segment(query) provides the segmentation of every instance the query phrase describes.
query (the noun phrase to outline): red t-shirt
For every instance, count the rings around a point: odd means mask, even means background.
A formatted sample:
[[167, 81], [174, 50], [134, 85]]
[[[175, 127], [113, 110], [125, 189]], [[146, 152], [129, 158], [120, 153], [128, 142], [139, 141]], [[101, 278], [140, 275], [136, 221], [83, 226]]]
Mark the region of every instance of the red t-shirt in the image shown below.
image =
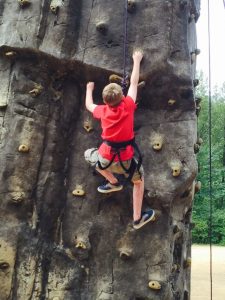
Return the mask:
[[[116, 106], [103, 105], [99, 105], [94, 109], [93, 113], [93, 117], [101, 121], [102, 132], [101, 137], [106, 140], [114, 142], [121, 142], [130, 140], [134, 138], [134, 132], [133, 128], [134, 124], [134, 112], [136, 108], [136, 105], [131, 97], [127, 96], [122, 98], [121, 102]], [[103, 142], [98, 150], [100, 155], [104, 158], [110, 160], [112, 159], [113, 153], [111, 150], [111, 147], [104, 143]], [[130, 144], [125, 149], [120, 151], [121, 156], [121, 160], [128, 160], [132, 158], [134, 153], [133, 148]], [[116, 155], [115, 161], [119, 160]]]

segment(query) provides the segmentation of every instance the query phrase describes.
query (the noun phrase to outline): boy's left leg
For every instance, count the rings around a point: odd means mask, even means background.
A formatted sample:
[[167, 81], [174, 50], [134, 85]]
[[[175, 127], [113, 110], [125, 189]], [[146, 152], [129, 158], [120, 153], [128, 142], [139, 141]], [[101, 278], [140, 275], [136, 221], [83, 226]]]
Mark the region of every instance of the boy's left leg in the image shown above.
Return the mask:
[[113, 185], [118, 183], [118, 179], [112, 174], [114, 173], [112, 173], [106, 169], [107, 170], [102, 170], [98, 168], [95, 169], [108, 181], [112, 184], [113, 184]]
[[[118, 180], [113, 174], [110, 170], [110, 168], [105, 170], [102, 170], [96, 167], [96, 170], [109, 182], [98, 187], [98, 191], [102, 193], [108, 193], [122, 190], [123, 189], [123, 185], [119, 184]], [[103, 158], [99, 155], [98, 150], [97, 148], [93, 148], [86, 150], [84, 154], [85, 158], [85, 159], [88, 163], [94, 167], [95, 167], [98, 161], [100, 161], [100, 162], [103, 167], [108, 165], [109, 163], [109, 161]]]
[[106, 169], [107, 170], [102, 170], [98, 168], [95, 169], [108, 181], [107, 183], [100, 186], [96, 189], [101, 193], [108, 193], [122, 190], [123, 189], [123, 185], [121, 185], [118, 181], [118, 180], [113, 174], [113, 173]]

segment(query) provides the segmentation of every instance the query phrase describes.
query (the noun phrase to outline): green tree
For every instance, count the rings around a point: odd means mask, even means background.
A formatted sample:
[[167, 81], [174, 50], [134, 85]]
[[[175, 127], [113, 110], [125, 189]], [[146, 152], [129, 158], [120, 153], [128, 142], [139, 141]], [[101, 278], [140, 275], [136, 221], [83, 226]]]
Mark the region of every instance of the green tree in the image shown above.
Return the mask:
[[[211, 158], [212, 168], [212, 206], [213, 210], [212, 219], [212, 243], [221, 244], [225, 245], [225, 83], [221, 88], [215, 87], [212, 93], [211, 111], [212, 117], [212, 125], [211, 130], [212, 134], [211, 143], [212, 154]], [[195, 196], [193, 212], [193, 220], [195, 224], [195, 227], [193, 231], [193, 242], [198, 243], [208, 243], [209, 221], [210, 210], [209, 183], [209, 118], [207, 82], [202, 73], [199, 74], [200, 80], [200, 84], [196, 95], [201, 98], [201, 112], [198, 121], [198, 136], [202, 138], [204, 142], [198, 155], [199, 171], [198, 180], [202, 181], [202, 188], [200, 193]]]

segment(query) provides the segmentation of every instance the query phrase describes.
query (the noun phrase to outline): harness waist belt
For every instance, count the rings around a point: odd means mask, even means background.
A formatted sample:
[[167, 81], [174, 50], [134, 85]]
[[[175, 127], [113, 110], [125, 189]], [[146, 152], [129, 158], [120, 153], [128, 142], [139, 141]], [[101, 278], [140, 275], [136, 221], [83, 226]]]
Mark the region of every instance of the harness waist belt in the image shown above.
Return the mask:
[[135, 138], [132, 139], [127, 141], [121, 142], [114, 142], [106, 140], [103, 140], [103, 142], [109, 146], [110, 146], [115, 149], [119, 149], [118, 150], [122, 148], [124, 148], [129, 145], [130, 145], [134, 146], [135, 142]]

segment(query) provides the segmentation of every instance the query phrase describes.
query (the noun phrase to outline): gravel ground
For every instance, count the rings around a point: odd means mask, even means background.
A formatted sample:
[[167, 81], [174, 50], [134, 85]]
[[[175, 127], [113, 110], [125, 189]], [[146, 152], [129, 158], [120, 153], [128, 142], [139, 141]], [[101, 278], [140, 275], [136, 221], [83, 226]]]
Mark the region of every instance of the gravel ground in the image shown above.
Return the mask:
[[[191, 288], [191, 300], [211, 300], [210, 295], [210, 250], [209, 246], [193, 245], [192, 248], [192, 265]], [[213, 294], [212, 300], [225, 300], [225, 247], [213, 246], [212, 249], [212, 279], [213, 283], [212, 288]]]

